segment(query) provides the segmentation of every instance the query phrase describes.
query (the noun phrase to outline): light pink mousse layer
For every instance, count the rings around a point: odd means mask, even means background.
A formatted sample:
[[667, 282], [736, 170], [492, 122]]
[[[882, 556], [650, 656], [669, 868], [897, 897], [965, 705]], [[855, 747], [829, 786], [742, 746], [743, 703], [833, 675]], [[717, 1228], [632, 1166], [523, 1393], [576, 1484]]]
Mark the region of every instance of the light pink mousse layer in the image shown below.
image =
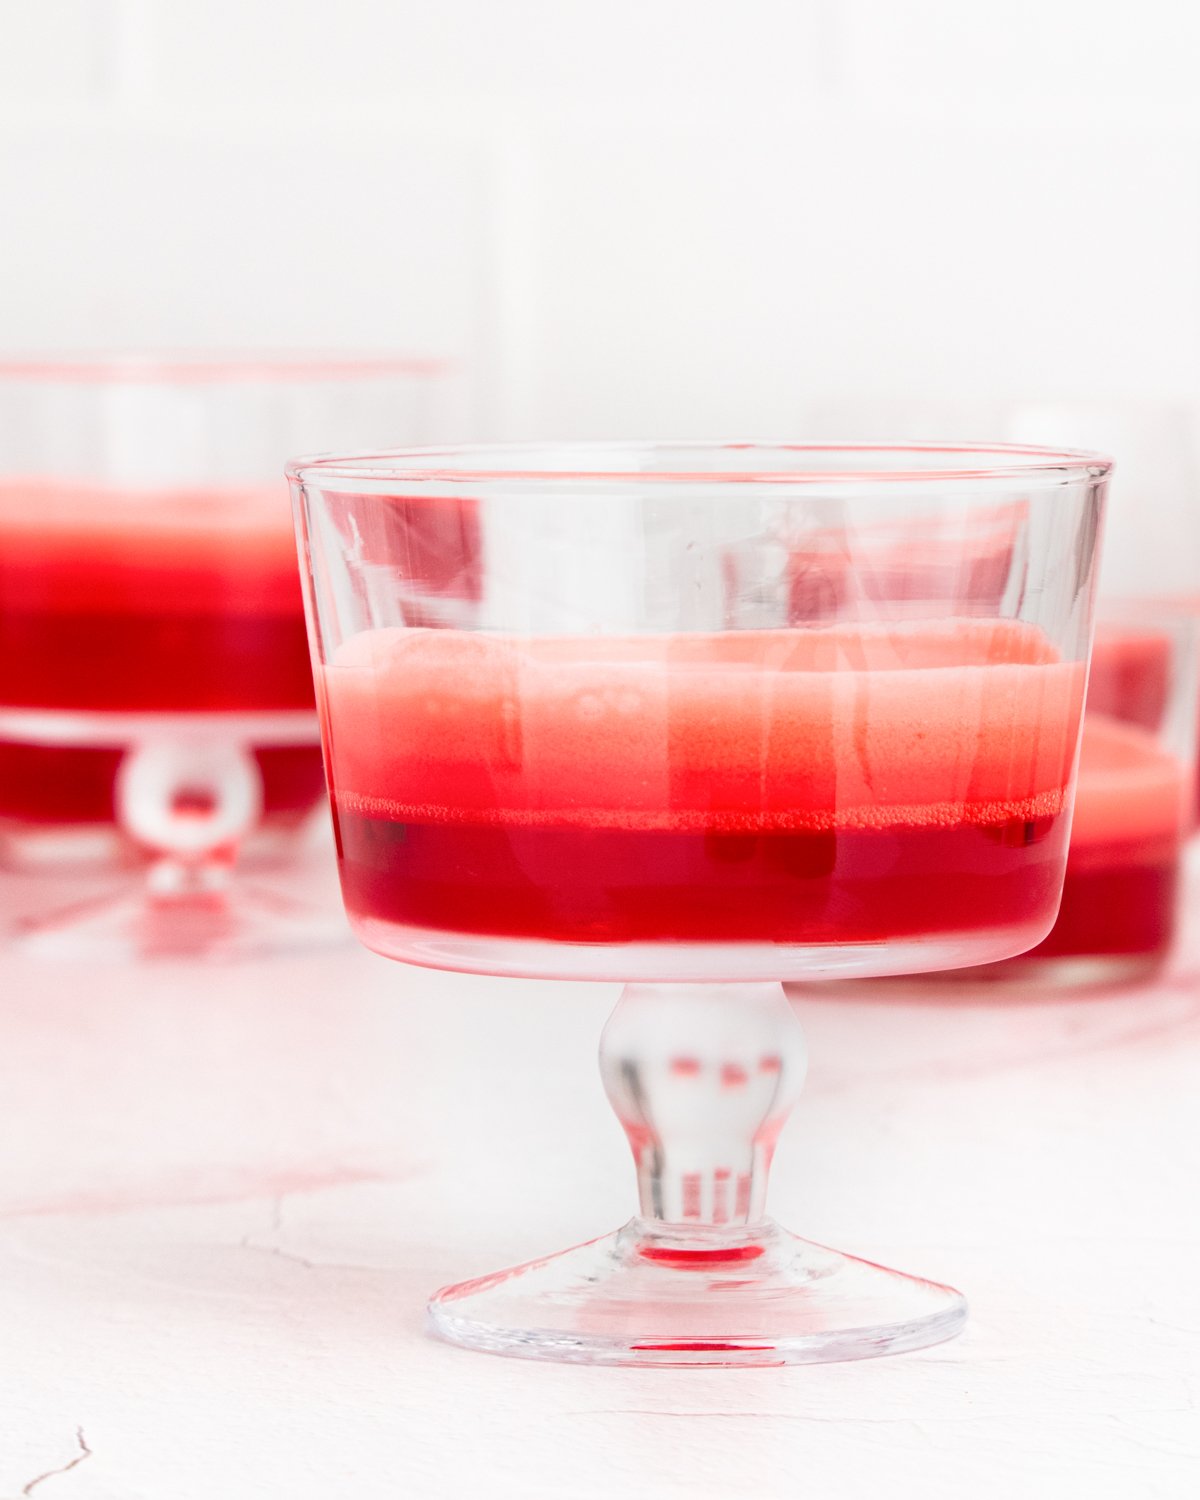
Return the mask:
[[404, 820], [637, 829], [778, 831], [999, 824], [1061, 812], [1076, 745], [1083, 690], [1083, 666], [1059, 661], [1042, 633], [1017, 621], [961, 621], [888, 629], [801, 629], [607, 638], [522, 638], [447, 630], [381, 629], [348, 638], [319, 676], [319, 690], [336, 798], [345, 809]]
[[295, 546], [286, 484], [253, 487], [136, 488], [91, 485], [38, 478], [0, 480], [0, 570], [5, 608], [73, 612], [173, 614], [212, 610], [253, 614], [297, 613], [300, 608]]
[[1147, 730], [1089, 711], [1084, 720], [1076, 801], [1071, 840], [1073, 852], [1090, 846], [1149, 841], [1182, 836], [1191, 813], [1192, 770], [1161, 747]]

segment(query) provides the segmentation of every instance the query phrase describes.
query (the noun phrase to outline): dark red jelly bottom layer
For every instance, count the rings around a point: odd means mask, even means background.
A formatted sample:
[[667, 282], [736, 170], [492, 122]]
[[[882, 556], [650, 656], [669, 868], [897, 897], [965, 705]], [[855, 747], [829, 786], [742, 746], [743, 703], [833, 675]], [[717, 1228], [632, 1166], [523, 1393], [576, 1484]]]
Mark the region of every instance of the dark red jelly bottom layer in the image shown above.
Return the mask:
[[1059, 916], [1049, 936], [1026, 956], [1033, 958], [1077, 956], [1155, 956], [1167, 953], [1175, 926], [1179, 880], [1179, 857], [1177, 851], [1155, 863], [1131, 863], [1129, 849], [1112, 849], [1110, 864], [1105, 868], [1101, 851], [1090, 851], [1086, 868], [1080, 869], [1069, 859]]
[[[118, 749], [54, 747], [0, 741], [0, 818], [22, 822], [53, 825], [106, 823], [114, 819], [114, 781], [124, 752]], [[318, 804], [325, 786], [321, 752], [317, 746], [257, 747], [253, 752], [262, 779], [265, 816], [301, 814]]]
[[759, 942], [824, 945], [868, 942], [1045, 922], [1053, 910], [1064, 851], [1063, 825], [1059, 817], [994, 826], [742, 834], [405, 823], [334, 810], [343, 893], [351, 915], [409, 926], [484, 935], [576, 942]]
[[0, 705], [100, 711], [268, 711], [312, 708], [314, 699], [305, 627], [298, 594], [294, 611], [280, 615], [96, 613], [18, 612], [0, 605]]

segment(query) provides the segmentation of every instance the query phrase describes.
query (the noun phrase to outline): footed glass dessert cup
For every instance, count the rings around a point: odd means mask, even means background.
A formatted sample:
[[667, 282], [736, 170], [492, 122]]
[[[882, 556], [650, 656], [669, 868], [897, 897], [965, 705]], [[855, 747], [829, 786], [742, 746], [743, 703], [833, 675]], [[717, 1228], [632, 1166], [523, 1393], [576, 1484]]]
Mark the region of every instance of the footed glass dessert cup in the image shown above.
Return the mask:
[[345, 924], [270, 887], [232, 878], [239, 855], [265, 866], [284, 862], [326, 794], [288, 499], [278, 457], [302, 444], [351, 444], [399, 430], [423, 438], [443, 369], [427, 361], [289, 356], [101, 356], [0, 364], [0, 865], [29, 874], [123, 878], [121, 894], [62, 912], [54, 884], [17, 937], [38, 952], [73, 955], [239, 955], [343, 938]]
[[1170, 958], [1176, 933], [1186, 840], [1196, 825], [1197, 618], [1169, 605], [1149, 600], [1101, 604], [1094, 638], [1070, 846], [1059, 916], [1047, 938], [1023, 955], [978, 971], [978, 978], [1060, 986], [1134, 983], [1152, 978]]
[[[342, 887], [350, 923], [369, 948], [409, 963], [495, 974], [627, 981], [599, 1048], [604, 1087], [633, 1148], [640, 1210], [623, 1229], [575, 1249], [439, 1291], [429, 1307], [433, 1331], [472, 1349], [581, 1363], [765, 1365], [860, 1357], [920, 1347], [954, 1335], [967, 1311], [956, 1290], [801, 1240], [765, 1216], [767, 1170], [806, 1071], [803, 1035], [780, 981], [917, 972], [1001, 960], [1038, 943], [1054, 923], [1066, 861], [1107, 461], [1088, 454], [1028, 448], [728, 445], [573, 446], [410, 451], [300, 460], [290, 466]], [[456, 577], [444, 550], [466, 525], [478, 540], [476, 573]]]

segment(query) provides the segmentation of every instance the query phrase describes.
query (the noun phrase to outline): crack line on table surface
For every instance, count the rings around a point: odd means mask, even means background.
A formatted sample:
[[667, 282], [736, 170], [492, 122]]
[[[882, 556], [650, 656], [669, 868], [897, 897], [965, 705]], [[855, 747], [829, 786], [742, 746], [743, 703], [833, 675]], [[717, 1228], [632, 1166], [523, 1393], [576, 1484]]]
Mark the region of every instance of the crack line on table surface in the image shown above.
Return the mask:
[[1194, 1325], [1182, 1324], [1155, 1316], [1151, 1314], [1145, 1314], [1145, 1320], [1153, 1326], [1193, 1337], [1200, 1336], [1200, 1325]]
[[239, 1242], [240, 1248], [292, 1262], [307, 1270], [316, 1271], [330, 1270], [372, 1274], [386, 1268], [359, 1263], [320, 1261], [307, 1258], [295, 1252], [276, 1246], [263, 1244], [251, 1239], [249, 1235], [243, 1235]]
[[[328, 1263], [318, 1263], [293, 1252], [288, 1251], [276, 1246], [261, 1244], [252, 1240], [248, 1234], [242, 1236], [239, 1242], [241, 1248], [269, 1255], [296, 1263], [309, 1270], [317, 1269]], [[348, 1267], [342, 1269], [364, 1269]]]
[[66, 1464], [46, 1471], [34, 1477], [24, 1485], [21, 1491], [21, 1496], [30, 1496], [35, 1489], [51, 1478], [65, 1474], [79, 1465], [92, 1456], [93, 1451], [87, 1443], [82, 1426], [76, 1428], [75, 1437], [80, 1452]]

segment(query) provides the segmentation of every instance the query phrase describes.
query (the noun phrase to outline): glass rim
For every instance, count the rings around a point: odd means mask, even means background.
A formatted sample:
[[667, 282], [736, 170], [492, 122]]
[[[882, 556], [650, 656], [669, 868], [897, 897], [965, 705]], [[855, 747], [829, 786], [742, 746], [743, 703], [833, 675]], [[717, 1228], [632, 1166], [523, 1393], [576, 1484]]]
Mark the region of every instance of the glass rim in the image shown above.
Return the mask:
[[377, 379], [403, 375], [444, 374], [455, 367], [451, 359], [384, 352], [299, 350], [117, 350], [7, 355], [0, 359], [0, 380], [71, 384], [196, 384], [240, 382]]
[[[1094, 451], [1007, 443], [871, 442], [631, 442], [553, 442], [414, 447], [310, 455], [291, 460], [284, 468], [289, 479], [302, 485], [323, 480], [452, 484], [511, 483], [597, 484], [830, 485], [889, 485], [1037, 480], [1057, 484], [1108, 477], [1114, 461]], [[789, 468], [765, 461], [736, 469], [718, 469], [699, 461], [719, 453], [832, 455], [897, 456], [902, 462], [878, 466]], [[617, 454], [651, 456], [678, 454], [698, 461], [691, 467], [647, 470], [612, 463]], [[590, 461], [586, 467], [539, 466], [536, 457], [568, 453]], [[934, 454], [963, 460], [948, 466], [929, 463]]]

